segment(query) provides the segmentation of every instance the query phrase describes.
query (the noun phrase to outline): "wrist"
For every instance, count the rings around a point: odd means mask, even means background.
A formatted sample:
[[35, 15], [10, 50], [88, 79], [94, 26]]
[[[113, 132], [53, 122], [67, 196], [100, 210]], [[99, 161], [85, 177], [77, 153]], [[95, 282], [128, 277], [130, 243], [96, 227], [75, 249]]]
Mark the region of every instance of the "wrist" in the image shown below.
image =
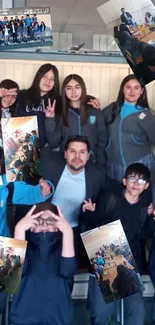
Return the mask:
[[19, 239], [23, 239], [24, 241], [25, 237], [25, 234], [26, 230], [23, 225], [19, 222], [18, 223], [15, 228], [14, 234], [14, 238]]
[[63, 231], [63, 236], [68, 238], [69, 237], [73, 237], [73, 231], [71, 227], [69, 226], [68, 228]]

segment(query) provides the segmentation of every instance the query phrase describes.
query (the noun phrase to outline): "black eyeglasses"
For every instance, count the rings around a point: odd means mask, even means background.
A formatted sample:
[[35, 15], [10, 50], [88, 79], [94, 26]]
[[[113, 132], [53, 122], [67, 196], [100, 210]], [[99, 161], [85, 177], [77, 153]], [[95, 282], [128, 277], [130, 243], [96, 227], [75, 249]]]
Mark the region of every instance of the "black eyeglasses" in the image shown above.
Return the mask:
[[129, 176], [131, 175], [127, 176], [128, 181], [131, 183], [138, 183], [140, 185], [145, 185], [147, 182], [147, 180], [143, 178], [138, 178], [134, 176]]

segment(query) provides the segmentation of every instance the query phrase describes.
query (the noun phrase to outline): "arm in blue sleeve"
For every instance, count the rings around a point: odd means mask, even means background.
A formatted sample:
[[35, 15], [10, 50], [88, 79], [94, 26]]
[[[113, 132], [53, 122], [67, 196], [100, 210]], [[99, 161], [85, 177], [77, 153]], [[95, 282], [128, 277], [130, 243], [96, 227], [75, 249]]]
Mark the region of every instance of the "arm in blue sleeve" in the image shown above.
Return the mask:
[[50, 195], [44, 196], [42, 194], [42, 189], [40, 185], [35, 186], [31, 185], [26, 184], [28, 183], [17, 181], [19, 182], [14, 182], [14, 190], [12, 199], [12, 203], [15, 204], [31, 205], [44, 202], [51, 197], [52, 197], [54, 191], [54, 187], [52, 183], [48, 181], [47, 181], [52, 187], [52, 191]]
[[71, 278], [76, 275], [78, 267], [77, 268], [77, 264], [75, 256], [73, 257], [65, 257], [61, 256], [60, 262], [60, 266], [59, 273], [61, 277], [67, 278]]

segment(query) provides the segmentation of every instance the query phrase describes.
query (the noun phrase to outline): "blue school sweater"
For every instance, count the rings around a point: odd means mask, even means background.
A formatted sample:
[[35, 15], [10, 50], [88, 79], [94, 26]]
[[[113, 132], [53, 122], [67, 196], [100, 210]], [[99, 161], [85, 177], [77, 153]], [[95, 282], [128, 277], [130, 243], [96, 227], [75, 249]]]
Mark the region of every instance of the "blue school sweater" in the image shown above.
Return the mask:
[[16, 325], [36, 325], [40, 324], [47, 325], [71, 325], [73, 316], [72, 302], [71, 297], [73, 276], [77, 273], [75, 257], [67, 258], [61, 256], [62, 244], [62, 236], [60, 232], [42, 234], [44, 233], [33, 233], [28, 230], [27, 235], [28, 245], [23, 270], [20, 288], [18, 295], [14, 296], [11, 308], [11, 321]]
[[[42, 196], [41, 187], [40, 185], [35, 186], [29, 185], [22, 181], [18, 181], [13, 183], [7, 183], [6, 179], [6, 175], [2, 175], [2, 185], [0, 185], [0, 236], [8, 237], [12, 237], [11, 236], [7, 223], [7, 207], [8, 199], [12, 204], [16, 204], [31, 205], [43, 202], [50, 198], [52, 194], [49, 195], [45, 197]], [[49, 181], [50, 185], [53, 185], [50, 183]]]

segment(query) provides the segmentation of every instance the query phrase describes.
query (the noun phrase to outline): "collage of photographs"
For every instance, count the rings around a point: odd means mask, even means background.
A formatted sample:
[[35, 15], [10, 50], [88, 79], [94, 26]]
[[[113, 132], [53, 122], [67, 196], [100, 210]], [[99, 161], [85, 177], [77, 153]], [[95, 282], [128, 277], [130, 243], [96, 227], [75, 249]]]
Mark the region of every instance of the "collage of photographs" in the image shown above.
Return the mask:
[[155, 0], [105, 0], [64, 0], [46, 0], [44, 4], [39, 0], [3, 0], [0, 4], [0, 208], [0, 325], [155, 325], [155, 106]]

